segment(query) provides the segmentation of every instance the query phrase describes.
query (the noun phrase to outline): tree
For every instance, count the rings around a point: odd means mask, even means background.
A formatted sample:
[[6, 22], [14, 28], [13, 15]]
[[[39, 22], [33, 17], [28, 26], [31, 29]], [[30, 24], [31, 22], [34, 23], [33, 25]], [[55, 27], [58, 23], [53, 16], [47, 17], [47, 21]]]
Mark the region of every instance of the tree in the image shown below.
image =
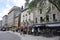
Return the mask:
[[31, 8], [36, 7], [38, 2], [40, 2], [40, 0], [33, 0], [29, 3], [28, 8], [33, 9]]
[[[28, 8], [32, 9], [34, 6], [35, 8], [38, 2], [46, 1], [44, 0], [33, 0], [29, 3]], [[60, 0], [47, 0], [54, 5], [55, 5], [55, 6], [60, 12]], [[28, 2], [27, 0], [25, 1]]]
[[28, 2], [29, 4], [29, 0], [25, 0], [27, 4]]
[[60, 0], [49, 0], [49, 2], [56, 6], [56, 7], [60, 12]]
[[26, 7], [29, 3], [29, 0], [24, 0], [26, 1], [25, 5]]

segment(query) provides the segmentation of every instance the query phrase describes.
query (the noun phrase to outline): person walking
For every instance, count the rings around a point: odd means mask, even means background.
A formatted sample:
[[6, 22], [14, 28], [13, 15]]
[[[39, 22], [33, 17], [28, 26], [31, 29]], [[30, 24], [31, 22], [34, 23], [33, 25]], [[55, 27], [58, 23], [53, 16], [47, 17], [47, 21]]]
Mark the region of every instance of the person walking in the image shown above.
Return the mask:
[[34, 35], [34, 29], [32, 29], [32, 35]]

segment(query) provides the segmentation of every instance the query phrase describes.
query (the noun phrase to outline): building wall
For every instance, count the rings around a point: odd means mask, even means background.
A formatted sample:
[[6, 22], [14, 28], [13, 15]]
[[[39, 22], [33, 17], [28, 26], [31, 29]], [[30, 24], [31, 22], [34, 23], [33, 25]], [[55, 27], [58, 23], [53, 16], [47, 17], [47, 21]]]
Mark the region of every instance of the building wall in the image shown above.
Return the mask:
[[0, 29], [2, 26], [2, 20], [0, 20]]
[[14, 11], [13, 11], [9, 13], [8, 16], [8, 25], [9, 27], [13, 26], [14, 20]]
[[[33, 16], [32, 12], [31, 12], [28, 10], [24, 10], [21, 14], [21, 25], [23, 24], [27, 24], [28, 25], [29, 23], [30, 25], [33, 20]], [[29, 14], [29, 12], [30, 12], [30, 13]]]
[[2, 27], [7, 27], [8, 25], [8, 15], [4, 15], [2, 19]]
[[[48, 1], [43, 1], [43, 3], [41, 4], [40, 5], [42, 5], [42, 6], [40, 6], [39, 8], [37, 7], [37, 8], [33, 8], [32, 12], [33, 12], [33, 19], [34, 19], [34, 23], [36, 23], [36, 18], [37, 18], [37, 22], [39, 25], [40, 23], [46, 23], [46, 15], [49, 15], [49, 13], [47, 13], [48, 12], [48, 9], [50, 7], [50, 3], [48, 3]], [[41, 22], [41, 20], [40, 17], [42, 17], [42, 19], [45, 20]], [[42, 9], [42, 14], [41, 12], [40, 9]], [[42, 5], [44, 3], [44, 5]], [[36, 5], [39, 6], [39, 5]], [[38, 4], [39, 4], [39, 3]], [[50, 22], [50, 21], [49, 22]]]
[[[21, 13], [21, 21], [23, 25], [23, 21], [26, 22], [26, 18], [28, 22], [29, 22], [31, 25], [33, 22], [34, 24], [42, 24], [42, 23], [54, 23], [54, 22], [59, 22], [60, 21], [60, 16], [59, 15], [60, 15], [60, 12], [57, 10], [57, 8], [53, 5], [48, 0], [45, 0], [45, 1], [44, 0], [42, 4], [39, 3], [37, 4], [37, 8], [33, 8], [32, 11], [30, 12], [31, 15], [29, 15], [29, 13], [27, 11], [29, 11], [29, 10], [26, 10]], [[55, 21], [53, 20], [54, 18], [53, 18], [53, 14], [57, 14], [55, 15], [55, 19], [56, 19]], [[48, 15], [49, 21], [47, 20], [47, 17], [46, 17]], [[41, 21], [40, 17], [42, 17], [43, 20]], [[42, 5], [42, 6], [38, 7], [39, 5]], [[42, 14], [40, 9], [42, 9]], [[28, 21], [29, 19], [30, 18], [31, 21]], [[54, 6], [52, 7], [52, 6]], [[50, 11], [48, 12], [48, 11]], [[36, 19], [36, 18], [38, 18]], [[44, 4], [43, 3], [44, 3]], [[43, 5], [42, 4], [43, 4]], [[27, 15], [27, 16], [26, 15]], [[37, 22], [36, 22], [37, 21]]]
[[14, 27], [15, 25], [17, 29], [18, 27], [18, 21], [19, 17], [16, 17], [14, 21]]
[[14, 26], [18, 27], [19, 25], [19, 19], [20, 11], [21, 10], [17, 11], [16, 15], [15, 13], [14, 22]]
[[[59, 22], [60, 20], [60, 15], [59, 17], [60, 13], [55, 6], [51, 4], [51, 12], [50, 17], [52, 22]], [[53, 14], [55, 14], [55, 17], [56, 21], [53, 20]]]
[[[45, 4], [43, 5], [42, 14], [40, 13], [40, 9], [39, 8], [33, 8], [32, 11], [29, 10], [26, 10], [21, 13], [21, 21], [22, 23], [26, 22], [26, 19], [29, 24], [33, 24], [33, 23], [36, 23], [36, 18], [37, 18], [37, 24], [44, 23], [46, 20], [45, 20], [46, 13], [48, 9], [47, 8], [51, 5], [49, 3], [48, 4], [46, 3], [47, 1], [44, 1]], [[40, 21], [40, 17], [42, 17], [44, 20], [43, 22]], [[29, 15], [29, 11], [30, 11], [30, 15]], [[36, 6], [38, 7], [39, 5]], [[30, 21], [29, 21], [30, 18]], [[23, 22], [23, 21], [25, 21]], [[39, 3], [38, 3], [39, 4]], [[42, 8], [42, 7], [41, 7]]]
[[[51, 3], [48, 2], [48, 0], [46, 0], [44, 3], [45, 3], [44, 5], [41, 5], [44, 6], [42, 7], [42, 14], [40, 12], [39, 8], [33, 8], [32, 12], [33, 12], [33, 19], [34, 19], [34, 23], [36, 23], [36, 18], [37, 18], [37, 24], [41, 24], [41, 23], [53, 23], [53, 22], [59, 22], [60, 19], [60, 16], [59, 15], [60, 15], [60, 12], [57, 10], [57, 8], [53, 5]], [[46, 15], [48, 15], [49, 16], [49, 21], [46, 20]], [[55, 18], [56, 20], [55, 21], [53, 20], [54, 19], [53, 17], [53, 14], [55, 14]], [[41, 22], [41, 20], [40, 17], [42, 17], [44, 21]], [[50, 11], [48, 12], [50, 6]], [[53, 7], [52, 6], [53, 6]], [[48, 12], [48, 13], [47, 12]]]
[[20, 17], [21, 13], [20, 7], [17, 7], [15, 11], [14, 21], [14, 25], [17, 29], [18, 28], [20, 24], [20, 19], [21, 21]]
[[20, 7], [14, 6], [10, 11], [8, 14], [8, 26], [13, 28], [12, 29], [12, 30], [16, 29], [18, 27], [19, 19], [20, 11]]

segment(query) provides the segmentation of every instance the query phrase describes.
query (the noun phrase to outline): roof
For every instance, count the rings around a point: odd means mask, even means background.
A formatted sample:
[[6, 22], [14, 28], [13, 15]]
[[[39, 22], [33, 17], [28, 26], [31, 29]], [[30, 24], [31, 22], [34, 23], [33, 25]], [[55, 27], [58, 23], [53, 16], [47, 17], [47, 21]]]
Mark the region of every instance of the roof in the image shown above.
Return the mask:
[[9, 13], [7, 14], [9, 14], [14, 10], [20, 10], [20, 7], [15, 6], [13, 7], [12, 7]]
[[28, 8], [24, 9], [20, 11], [23, 12], [27, 10]]

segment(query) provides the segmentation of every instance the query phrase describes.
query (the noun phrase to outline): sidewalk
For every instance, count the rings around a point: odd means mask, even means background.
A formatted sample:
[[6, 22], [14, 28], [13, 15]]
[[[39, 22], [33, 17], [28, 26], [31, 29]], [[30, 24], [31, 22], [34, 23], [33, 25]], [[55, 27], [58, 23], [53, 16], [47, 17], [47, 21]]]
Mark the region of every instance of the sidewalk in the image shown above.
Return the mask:
[[19, 36], [19, 38], [20, 36], [22, 40], [59, 40], [60, 37], [56, 36], [58, 37], [54, 37], [48, 38], [42, 36], [38, 36], [28, 35], [20, 35], [20, 33], [8, 31], [11, 33], [13, 33]]

